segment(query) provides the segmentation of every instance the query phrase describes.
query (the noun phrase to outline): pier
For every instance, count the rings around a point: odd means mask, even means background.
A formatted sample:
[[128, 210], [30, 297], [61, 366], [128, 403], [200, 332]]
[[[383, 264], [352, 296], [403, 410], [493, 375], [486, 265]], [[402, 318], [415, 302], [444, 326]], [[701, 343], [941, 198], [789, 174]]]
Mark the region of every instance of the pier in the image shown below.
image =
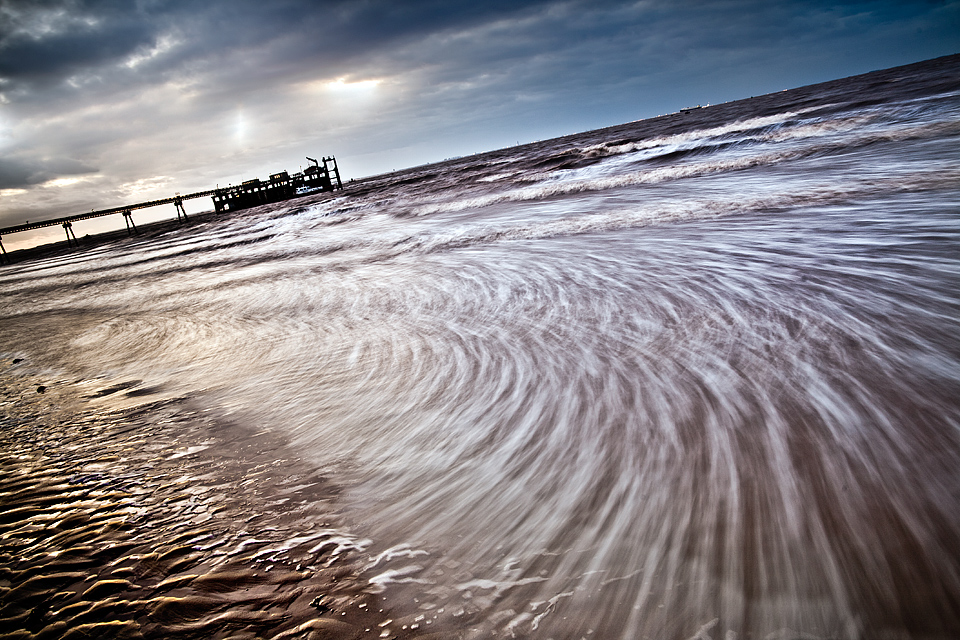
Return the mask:
[[271, 175], [269, 180], [262, 181], [258, 179], [248, 180], [239, 185], [213, 189], [186, 194], [177, 193], [172, 197], [119, 206], [35, 222], [31, 222], [0, 228], [0, 262], [5, 261], [7, 253], [1, 241], [4, 235], [55, 226], [62, 226], [65, 232], [68, 246], [79, 246], [79, 242], [73, 230], [73, 222], [119, 214], [123, 216], [128, 234], [139, 233], [133, 219], [132, 211], [170, 204], [174, 204], [179, 222], [187, 222], [183, 201], [204, 197], [212, 197], [215, 212], [234, 211], [326, 191], [342, 189], [342, 183], [335, 158], [330, 156], [318, 160], [306, 157], [313, 164], [301, 172], [290, 174], [285, 171]]

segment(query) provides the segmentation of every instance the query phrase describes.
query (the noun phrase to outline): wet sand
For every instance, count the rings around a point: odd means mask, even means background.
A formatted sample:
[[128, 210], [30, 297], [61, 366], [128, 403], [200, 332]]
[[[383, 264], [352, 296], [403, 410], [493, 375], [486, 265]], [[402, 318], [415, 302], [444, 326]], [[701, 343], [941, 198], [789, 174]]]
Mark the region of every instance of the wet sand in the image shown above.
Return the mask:
[[298, 463], [278, 438], [204, 417], [183, 398], [163, 398], [135, 381], [55, 380], [28, 370], [29, 363], [0, 362], [0, 638], [338, 638], [411, 637], [426, 620], [390, 620], [363, 574], [369, 560], [362, 552], [367, 542], [350, 537], [337, 527], [335, 485]]

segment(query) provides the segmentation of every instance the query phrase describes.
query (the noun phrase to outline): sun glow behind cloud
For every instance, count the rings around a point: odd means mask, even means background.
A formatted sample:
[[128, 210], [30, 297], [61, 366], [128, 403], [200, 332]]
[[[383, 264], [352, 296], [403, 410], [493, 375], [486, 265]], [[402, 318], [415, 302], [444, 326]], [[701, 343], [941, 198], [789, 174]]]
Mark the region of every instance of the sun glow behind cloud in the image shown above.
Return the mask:
[[352, 101], [358, 103], [367, 102], [376, 97], [380, 92], [379, 90], [384, 83], [383, 79], [371, 79], [351, 81], [345, 77], [341, 77], [334, 80], [324, 79], [305, 82], [298, 85], [299, 93], [309, 95], [320, 96], [339, 101]]
[[[316, 79], [299, 83], [291, 87], [291, 98], [297, 101], [298, 109], [323, 114], [324, 126], [333, 127], [355, 124], [371, 116], [371, 111], [382, 107], [389, 98], [387, 83], [381, 78], [371, 78], [360, 80], [351, 80], [348, 76], [332, 79], [328, 78]], [[395, 89], [395, 82], [391, 82], [389, 89]]]
[[323, 86], [328, 89], [342, 93], [352, 93], [356, 95], [362, 95], [373, 90], [381, 84], [383, 80], [375, 79], [350, 82], [342, 77], [332, 81], [325, 82]]
[[81, 182], [87, 178], [81, 177], [69, 177], [67, 178], [58, 178], [44, 182], [42, 186], [47, 187], [54, 187], [56, 188], [69, 186]]
[[239, 146], [243, 145], [246, 137], [248, 126], [242, 110], [238, 110], [236, 114], [235, 121], [233, 126], [235, 143]]

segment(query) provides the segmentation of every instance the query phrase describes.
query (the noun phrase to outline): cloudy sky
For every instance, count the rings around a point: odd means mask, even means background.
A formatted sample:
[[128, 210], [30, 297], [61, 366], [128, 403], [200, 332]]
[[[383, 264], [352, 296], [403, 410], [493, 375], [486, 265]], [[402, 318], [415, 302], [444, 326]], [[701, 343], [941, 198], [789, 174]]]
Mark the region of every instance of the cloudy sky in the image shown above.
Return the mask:
[[[360, 177], [442, 159], [669, 113], [685, 106], [726, 101], [960, 52], [960, 1], [648, 0], [635, 1], [579, 0], [0, 0], [0, 227], [234, 183], [284, 169], [296, 172], [309, 156], [336, 154], [344, 177]], [[4, 237], [7, 250], [63, 234], [57, 229]], [[76, 230], [80, 234], [123, 225], [118, 215]], [[187, 211], [212, 208], [209, 199], [191, 201]]]

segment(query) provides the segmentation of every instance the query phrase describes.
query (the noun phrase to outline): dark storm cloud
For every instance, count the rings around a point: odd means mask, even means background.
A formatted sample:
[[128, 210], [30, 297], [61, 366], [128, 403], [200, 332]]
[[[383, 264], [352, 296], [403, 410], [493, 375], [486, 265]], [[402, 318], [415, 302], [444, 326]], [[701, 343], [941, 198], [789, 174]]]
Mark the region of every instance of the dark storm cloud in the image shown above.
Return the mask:
[[62, 78], [78, 69], [108, 63], [128, 54], [151, 41], [151, 30], [138, 15], [126, 9], [126, 3], [110, 2], [86, 3], [23, 2], [16, 0], [7, 0], [0, 9], [4, 27], [0, 34], [0, 77], [9, 80], [54, 80]]
[[18, 162], [12, 161], [6, 158], [0, 158], [0, 189], [16, 188], [32, 184], [31, 178], [35, 173], [35, 169]]
[[20, 188], [43, 183], [61, 177], [95, 173], [97, 169], [76, 160], [70, 159], [40, 160], [30, 159], [22, 160], [10, 157], [0, 157], [0, 189], [7, 189]]
[[34, 86], [66, 80], [80, 72], [98, 74], [158, 45], [165, 35], [179, 41], [175, 51], [136, 73], [137, 82], [149, 82], [152, 75], [177, 70], [187, 72], [221, 65], [221, 72], [244, 71], [263, 77], [271, 72], [301, 72], [305, 65], [340, 66], [355, 56], [367, 57], [440, 30], [515, 16], [549, 1], [501, 1], [478, 3], [347, 1], [318, 2], [305, 0], [206, 2], [162, 2], [82, 1], [46, 2], [6, 0], [0, 5], [0, 80], [10, 87]]

